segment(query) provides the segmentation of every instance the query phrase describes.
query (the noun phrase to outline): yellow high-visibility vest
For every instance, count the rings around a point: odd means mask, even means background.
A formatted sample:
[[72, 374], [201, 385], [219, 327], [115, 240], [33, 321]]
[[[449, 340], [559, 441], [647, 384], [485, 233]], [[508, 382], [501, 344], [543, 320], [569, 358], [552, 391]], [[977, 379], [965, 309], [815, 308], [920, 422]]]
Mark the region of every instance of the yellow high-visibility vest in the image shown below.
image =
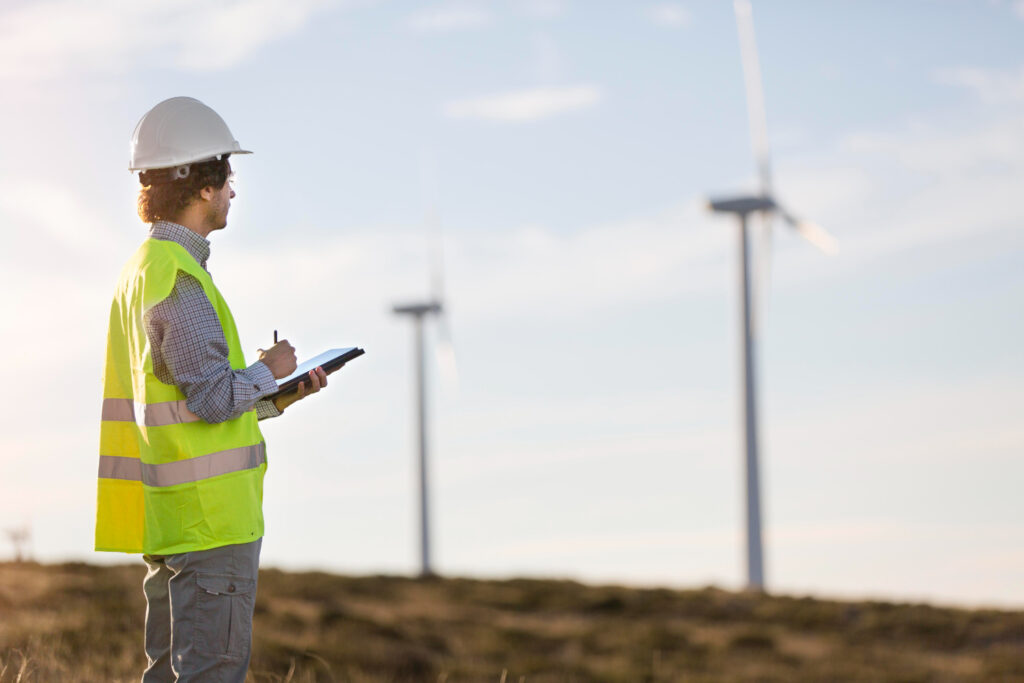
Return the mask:
[[263, 536], [262, 484], [266, 466], [265, 446], [254, 409], [223, 423], [209, 424], [188, 410], [183, 392], [176, 386], [163, 383], [154, 374], [152, 353], [144, 325], [144, 313], [171, 294], [179, 270], [197, 278], [219, 318], [228, 345], [230, 366], [235, 370], [246, 367], [234, 319], [210, 276], [182, 246], [172, 241], [148, 239], [123, 267], [111, 308], [104, 379], [95, 550], [155, 554], [173, 554], [253, 541]]

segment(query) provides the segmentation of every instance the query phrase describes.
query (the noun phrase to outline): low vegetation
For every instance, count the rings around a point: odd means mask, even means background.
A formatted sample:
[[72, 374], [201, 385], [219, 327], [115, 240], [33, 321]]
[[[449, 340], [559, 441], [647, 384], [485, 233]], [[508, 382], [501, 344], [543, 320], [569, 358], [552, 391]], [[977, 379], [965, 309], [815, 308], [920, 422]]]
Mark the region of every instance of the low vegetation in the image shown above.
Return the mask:
[[[261, 572], [255, 620], [254, 652], [249, 682], [432, 682], [490, 681], [494, 683], [716, 681], [1024, 681], [1024, 612], [941, 608], [919, 604], [861, 603], [727, 592], [712, 588], [696, 590], [637, 589], [542, 580], [413, 579], [387, 576], [349, 577], [318, 573]], [[142, 644], [144, 613], [141, 565], [113, 566], [0, 564], [0, 683], [137, 681], [145, 662]]]

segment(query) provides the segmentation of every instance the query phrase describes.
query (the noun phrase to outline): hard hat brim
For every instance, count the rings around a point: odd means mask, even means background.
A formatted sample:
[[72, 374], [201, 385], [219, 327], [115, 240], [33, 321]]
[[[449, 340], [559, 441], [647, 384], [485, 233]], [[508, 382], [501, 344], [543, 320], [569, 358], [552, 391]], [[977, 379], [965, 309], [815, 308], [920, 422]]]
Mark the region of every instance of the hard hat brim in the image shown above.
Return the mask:
[[143, 171], [169, 168], [207, 161], [219, 158], [224, 155], [252, 154], [252, 151], [239, 149], [216, 152], [217, 153], [197, 155], [197, 158], [178, 161], [155, 159], [148, 163], [140, 165], [129, 166], [129, 172]]

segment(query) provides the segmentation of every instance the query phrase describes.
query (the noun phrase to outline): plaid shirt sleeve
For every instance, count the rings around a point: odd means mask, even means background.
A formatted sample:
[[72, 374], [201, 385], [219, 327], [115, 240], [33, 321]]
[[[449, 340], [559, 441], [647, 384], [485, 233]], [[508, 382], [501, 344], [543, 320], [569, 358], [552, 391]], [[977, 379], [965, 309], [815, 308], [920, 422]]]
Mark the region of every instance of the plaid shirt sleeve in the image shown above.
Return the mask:
[[171, 294], [147, 312], [144, 322], [152, 351], [154, 371], [160, 381], [178, 386], [185, 395], [187, 408], [207, 422], [216, 423], [233, 419], [255, 408], [259, 419], [279, 416], [279, 412], [270, 400], [259, 400], [277, 390], [276, 381], [268, 367], [259, 361], [242, 370], [232, 370], [228, 357], [228, 346], [218, 317], [197, 279], [180, 271]]

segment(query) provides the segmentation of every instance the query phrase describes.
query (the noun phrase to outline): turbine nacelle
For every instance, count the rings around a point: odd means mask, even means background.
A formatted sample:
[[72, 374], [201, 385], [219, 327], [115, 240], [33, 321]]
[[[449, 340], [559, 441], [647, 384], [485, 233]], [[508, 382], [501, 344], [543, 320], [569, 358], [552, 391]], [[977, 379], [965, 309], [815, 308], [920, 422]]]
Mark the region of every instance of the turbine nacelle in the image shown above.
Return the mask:
[[441, 301], [429, 301], [421, 303], [400, 305], [394, 305], [392, 310], [396, 314], [407, 314], [419, 317], [429, 314], [440, 314], [443, 309]]
[[744, 215], [760, 211], [770, 211], [778, 206], [770, 196], [753, 195], [748, 196], [714, 199], [709, 200], [708, 206], [713, 211], [739, 214]]

